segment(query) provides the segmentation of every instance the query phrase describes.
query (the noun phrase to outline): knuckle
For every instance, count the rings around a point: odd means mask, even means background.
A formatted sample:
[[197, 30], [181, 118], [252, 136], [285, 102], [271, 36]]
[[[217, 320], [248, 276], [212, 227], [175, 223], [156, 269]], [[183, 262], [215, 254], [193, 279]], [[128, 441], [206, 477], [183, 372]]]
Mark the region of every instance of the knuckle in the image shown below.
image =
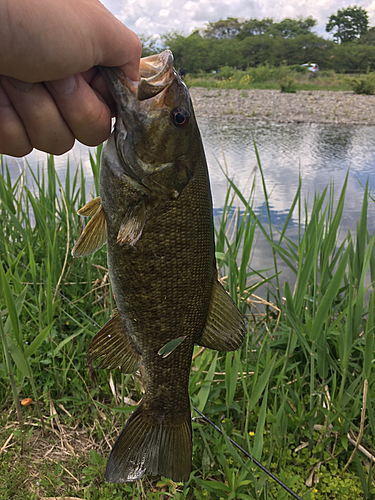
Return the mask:
[[87, 110], [80, 116], [79, 121], [74, 128], [72, 128], [77, 139], [84, 144], [90, 146], [95, 146], [102, 143], [104, 141], [109, 137], [111, 128], [111, 115], [109, 109], [103, 105], [95, 109], [92, 108]]
[[23, 128], [24, 127], [10, 126], [9, 121], [6, 128], [0, 126], [0, 154], [8, 155], [16, 157], [21, 157], [25, 156], [31, 152], [33, 148], [25, 131]]
[[42, 127], [37, 130], [33, 129], [33, 131], [29, 133], [30, 140], [34, 148], [54, 155], [60, 155], [65, 153], [73, 147], [75, 139], [68, 127], [64, 126], [60, 126], [50, 123], [50, 128]]
[[75, 141], [74, 137], [69, 137], [71, 138], [61, 139], [57, 142], [51, 141], [39, 145], [35, 145], [36, 148], [46, 152], [50, 154], [58, 156], [66, 153], [72, 149], [74, 145]]
[[9, 143], [5, 144], [3, 144], [1, 140], [0, 143], [0, 154], [16, 157], [20, 158], [29, 154], [33, 149], [33, 148], [30, 144], [30, 143], [26, 145], [26, 144], [23, 145], [18, 143], [14, 144]]

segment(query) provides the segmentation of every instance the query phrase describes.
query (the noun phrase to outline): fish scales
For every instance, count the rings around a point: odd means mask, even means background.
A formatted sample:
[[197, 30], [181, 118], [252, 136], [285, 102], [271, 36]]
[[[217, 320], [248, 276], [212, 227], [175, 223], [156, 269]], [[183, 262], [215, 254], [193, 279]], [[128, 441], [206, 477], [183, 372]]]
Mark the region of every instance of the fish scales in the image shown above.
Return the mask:
[[188, 481], [191, 467], [192, 447], [191, 414], [188, 387], [193, 348], [196, 344], [223, 351], [235, 350], [241, 346], [246, 331], [244, 318], [217, 279], [211, 192], [204, 150], [187, 89], [173, 68], [173, 57], [169, 50], [158, 55], [142, 59], [140, 69], [142, 79], [139, 85], [129, 81], [116, 69], [102, 68], [103, 74], [114, 97], [118, 112], [115, 129], [103, 149], [100, 170], [100, 197], [88, 203], [79, 213], [93, 216], [72, 251], [75, 257], [88, 255], [107, 242], [109, 274], [118, 310], [90, 343], [87, 356], [89, 361], [100, 360], [98, 366], [111, 369], [117, 365], [125, 373], [133, 373], [143, 362], [146, 378], [145, 392], [140, 404], [128, 420], [112, 450], [107, 464], [106, 479], [110, 482], [132, 481], [148, 474], [163, 475], [177, 481]]
[[[181, 392], [186, 395], [193, 347], [202, 334], [208, 311], [213, 281], [216, 277], [214, 257], [214, 238], [210, 189], [207, 173], [202, 159], [196, 161], [197, 170], [177, 200], [170, 200], [148, 213], [147, 220], [141, 237], [135, 246], [120, 247], [116, 242], [122, 216], [127, 210], [122, 196], [118, 198], [115, 185], [118, 181], [115, 176], [109, 180], [111, 173], [101, 168], [101, 186], [105, 187], [102, 197], [102, 203], [105, 213], [107, 204], [119, 215], [116, 219], [107, 221], [108, 248], [108, 261], [112, 284], [117, 305], [127, 329], [136, 343], [144, 362], [147, 382], [146, 395], [152, 394], [152, 401], [159, 401], [157, 412], [162, 408], [165, 417], [176, 419], [177, 408], [185, 413], [191, 411], [188, 397], [184, 398], [186, 404], [181, 408]], [[163, 358], [156, 354], [162, 345], [181, 335], [187, 335], [186, 339], [170, 356]], [[121, 203], [121, 210], [116, 211], [116, 199]], [[176, 385], [176, 376], [180, 381]], [[182, 383], [181, 374], [185, 377]], [[115, 191], [116, 197], [111, 196]]]

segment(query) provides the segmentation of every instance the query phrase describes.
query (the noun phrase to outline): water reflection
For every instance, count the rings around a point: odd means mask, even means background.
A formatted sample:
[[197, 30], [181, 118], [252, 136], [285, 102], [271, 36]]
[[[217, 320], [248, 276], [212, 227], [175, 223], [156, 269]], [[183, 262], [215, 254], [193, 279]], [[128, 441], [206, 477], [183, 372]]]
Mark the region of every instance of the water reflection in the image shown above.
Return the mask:
[[[227, 181], [219, 165], [232, 177], [246, 196], [249, 192], [254, 178], [256, 183], [254, 206], [263, 223], [267, 220], [260, 176], [254, 146], [255, 141], [259, 154], [266, 182], [273, 224], [281, 228], [288, 213], [297, 189], [300, 175], [302, 179], [302, 196], [309, 198], [311, 204], [315, 191], [322, 191], [330, 182], [334, 181], [336, 201], [340, 193], [347, 172], [350, 166], [349, 181], [342, 223], [342, 233], [346, 234], [348, 229], [355, 230], [355, 223], [359, 218], [363, 195], [363, 189], [360, 184], [364, 185], [369, 178], [370, 187], [375, 187], [375, 127], [341, 126], [314, 124], [262, 124], [242, 119], [228, 121], [200, 118], [199, 124], [206, 152], [210, 173], [214, 204], [215, 218], [221, 214], [227, 189]], [[78, 143], [69, 155], [72, 168], [77, 163], [82, 162], [89, 189], [93, 189], [88, 149]], [[270, 253], [267, 249], [260, 239], [254, 253], [252, 268], [259, 269], [270, 267]], [[61, 181], [64, 182], [67, 155], [55, 158], [56, 166]], [[46, 155], [36, 151], [28, 155], [27, 159], [34, 169], [38, 163], [46, 162]], [[8, 158], [12, 177], [16, 180], [22, 167], [22, 161]], [[371, 235], [375, 228], [375, 204], [370, 201], [369, 208], [369, 230]], [[296, 236], [296, 223], [299, 217], [296, 211], [290, 223], [288, 236], [292, 238]], [[290, 273], [286, 269], [284, 279], [291, 279]]]
[[[334, 198], [337, 203], [349, 167], [349, 177], [339, 241], [341, 242], [348, 230], [355, 231], [362, 204], [363, 186], [369, 178], [370, 188], [375, 186], [375, 127], [348, 127], [312, 124], [284, 124], [276, 125], [248, 123], [241, 121], [230, 123], [221, 122], [213, 124], [208, 120], [201, 120], [200, 124], [210, 170], [215, 209], [215, 214], [220, 215], [220, 208], [226, 192], [227, 184], [217, 164], [226, 165], [230, 176], [235, 178], [236, 183], [242, 191], [249, 192], [251, 181], [255, 175], [256, 187], [254, 206], [260, 220], [264, 225], [268, 221], [259, 171], [255, 168], [257, 164], [254, 141], [260, 158], [268, 192], [272, 223], [281, 230], [298, 187], [299, 175], [302, 180], [302, 199], [307, 198], [310, 210], [315, 191], [322, 192], [330, 182], [334, 183]], [[251, 267], [257, 270], [273, 267], [271, 249], [261, 235], [253, 249]], [[287, 281], [293, 286], [296, 276], [283, 262], [279, 262], [280, 283]], [[298, 214], [297, 209], [288, 225], [287, 237], [296, 242], [298, 237]], [[375, 228], [375, 204], [370, 200], [368, 228], [371, 235]], [[267, 293], [263, 288], [260, 293]]]
[[[322, 191], [331, 181], [335, 185], [335, 199], [337, 200], [347, 172], [350, 167], [348, 190], [343, 218], [346, 225], [344, 229], [352, 229], [359, 216], [363, 191], [360, 183], [365, 184], [369, 177], [370, 186], [375, 186], [375, 127], [349, 127], [313, 124], [256, 124], [240, 120], [233, 122], [217, 122], [213, 124], [207, 119], [201, 119], [199, 123], [206, 151], [210, 172], [215, 209], [221, 206], [225, 196], [227, 184], [218, 165], [227, 166], [229, 175], [234, 178], [241, 190], [248, 193], [254, 174], [256, 178], [255, 208], [260, 212], [264, 206], [264, 200], [254, 147], [255, 142], [260, 158], [270, 199], [273, 221], [277, 225], [282, 225], [289, 210], [301, 175], [303, 196], [312, 199], [315, 191]], [[370, 222], [375, 221], [375, 207], [372, 202], [369, 207]], [[373, 224], [370, 230], [375, 230]]]

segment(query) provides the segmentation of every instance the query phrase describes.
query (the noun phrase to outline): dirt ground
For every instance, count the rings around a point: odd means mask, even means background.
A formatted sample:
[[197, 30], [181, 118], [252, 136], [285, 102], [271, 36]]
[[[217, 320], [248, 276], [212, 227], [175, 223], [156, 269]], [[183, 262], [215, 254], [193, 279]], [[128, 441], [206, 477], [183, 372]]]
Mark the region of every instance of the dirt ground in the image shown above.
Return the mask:
[[295, 93], [282, 93], [278, 90], [267, 90], [253, 89], [249, 90], [190, 88], [190, 92], [197, 117], [226, 117], [226, 119], [236, 118], [243, 116], [249, 119], [281, 123], [302, 123], [306, 122], [315, 123], [357, 125], [375, 125], [375, 95], [361, 95], [355, 94], [351, 91], [299, 91]]

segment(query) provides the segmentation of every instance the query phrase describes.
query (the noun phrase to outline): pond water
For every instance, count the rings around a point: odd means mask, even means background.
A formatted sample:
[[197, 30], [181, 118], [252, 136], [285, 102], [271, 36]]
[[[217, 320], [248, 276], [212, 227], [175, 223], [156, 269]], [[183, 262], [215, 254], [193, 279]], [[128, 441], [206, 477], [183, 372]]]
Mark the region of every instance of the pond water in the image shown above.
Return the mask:
[[[368, 179], [374, 197], [375, 179], [375, 127], [355, 127], [314, 124], [262, 124], [240, 120], [212, 124], [209, 120], [201, 120], [200, 125], [209, 166], [214, 200], [215, 216], [220, 214], [227, 187], [227, 182], [218, 164], [227, 166], [228, 173], [243, 193], [249, 192], [254, 176], [256, 184], [254, 208], [263, 224], [268, 222], [267, 215], [264, 204], [264, 195], [254, 147], [254, 142], [258, 151], [268, 193], [273, 225], [281, 229], [288, 214], [301, 176], [302, 182], [302, 199], [308, 199], [308, 207], [311, 208], [315, 191], [322, 192], [331, 181], [334, 186], [335, 201], [337, 202], [348, 170], [349, 177], [341, 228], [340, 238], [346, 236], [348, 229], [354, 234], [362, 205], [364, 187]], [[273, 268], [272, 250], [261, 234], [252, 252], [251, 267], [255, 270]], [[293, 288], [295, 280], [294, 273], [282, 262], [278, 262], [281, 285], [287, 280]], [[287, 236], [297, 242], [298, 230], [298, 213], [296, 209], [288, 227]], [[371, 235], [375, 229], [375, 203], [370, 200], [368, 212], [368, 228]], [[266, 289], [260, 289], [259, 294], [264, 295]]]
[[[312, 199], [315, 191], [322, 191], [330, 182], [334, 183], [337, 199], [349, 168], [349, 181], [345, 214], [346, 228], [351, 228], [359, 216], [363, 191], [360, 183], [365, 184], [369, 177], [370, 185], [375, 186], [375, 127], [348, 127], [314, 124], [257, 124], [241, 121], [217, 123], [212, 127], [207, 120], [201, 120], [200, 123], [209, 165], [215, 208], [219, 208], [226, 194], [226, 181], [217, 162], [224, 166], [224, 157], [230, 177], [234, 177], [236, 183], [245, 193], [249, 188], [250, 182], [255, 174], [257, 188], [255, 198], [255, 207], [260, 211], [264, 203], [264, 199], [254, 146], [255, 141], [263, 170], [275, 225], [281, 224], [285, 218], [297, 189], [300, 175], [302, 181], [303, 196]], [[375, 216], [375, 205], [370, 206], [370, 213]]]
[[[362, 185], [369, 179], [370, 187], [375, 187], [375, 127], [365, 126], [344, 126], [313, 124], [267, 124], [241, 119], [222, 120], [201, 118], [199, 124], [205, 148], [210, 174], [215, 218], [221, 214], [227, 189], [227, 181], [220, 167], [226, 170], [244, 194], [248, 194], [255, 175], [256, 188], [254, 202], [254, 209], [261, 214], [260, 219], [266, 221], [262, 186], [254, 146], [254, 140], [259, 154], [268, 192], [273, 224], [281, 227], [286, 217], [297, 189], [300, 175], [302, 181], [302, 193], [312, 201], [315, 191], [324, 189], [331, 181], [335, 185], [335, 200], [338, 199], [346, 174], [349, 168], [349, 180], [342, 224], [343, 235], [349, 229], [353, 231], [361, 210], [363, 191]], [[89, 190], [93, 187], [88, 149], [80, 144], [76, 145], [69, 155], [72, 167], [75, 162], [82, 161], [87, 177]], [[270, 266], [270, 250], [265, 243], [259, 240], [254, 251], [252, 267], [256, 269], [263, 269]], [[35, 151], [26, 157], [33, 168], [47, 159], [45, 154]], [[12, 177], [16, 179], [22, 167], [22, 161], [7, 157]], [[63, 182], [66, 165], [67, 155], [55, 158], [56, 168]], [[369, 202], [369, 230], [371, 234], [375, 229], [375, 203]], [[293, 238], [293, 231], [297, 218], [293, 217], [290, 224], [289, 236]], [[284, 270], [285, 274], [284, 279], [292, 279], [288, 271]]]

